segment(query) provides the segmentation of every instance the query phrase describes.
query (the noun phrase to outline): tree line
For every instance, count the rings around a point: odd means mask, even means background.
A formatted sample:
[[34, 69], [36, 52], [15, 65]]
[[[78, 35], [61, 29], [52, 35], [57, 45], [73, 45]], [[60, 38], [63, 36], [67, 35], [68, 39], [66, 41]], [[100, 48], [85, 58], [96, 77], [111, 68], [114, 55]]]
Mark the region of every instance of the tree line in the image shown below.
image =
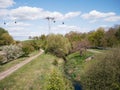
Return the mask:
[[120, 44], [120, 25], [116, 25], [116, 26], [108, 28], [106, 31], [106, 29], [101, 27], [93, 31], [91, 31], [87, 33], [74, 32], [72, 31], [64, 35], [56, 34], [58, 35], [53, 34], [37, 36], [33, 37], [30, 37], [30, 39], [37, 40], [41, 41], [41, 43], [40, 47], [44, 49], [45, 49], [46, 52], [50, 52], [56, 55], [57, 56], [61, 57], [61, 56], [63, 57], [67, 55], [68, 54], [78, 51], [80, 51], [80, 55], [82, 55], [84, 51], [88, 48], [92, 48], [105, 49], [111, 47], [109, 48], [116, 46]]

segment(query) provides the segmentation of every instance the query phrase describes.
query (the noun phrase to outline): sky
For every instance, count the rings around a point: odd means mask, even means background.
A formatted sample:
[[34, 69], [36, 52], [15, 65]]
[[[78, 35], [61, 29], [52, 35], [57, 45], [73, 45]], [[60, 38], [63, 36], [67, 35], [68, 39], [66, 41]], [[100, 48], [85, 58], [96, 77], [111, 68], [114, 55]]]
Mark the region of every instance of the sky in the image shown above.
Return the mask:
[[[104, 27], [105, 28], [120, 24], [120, 0], [0, 0], [0, 27], [4, 28], [12, 35], [15, 40], [24, 40], [28, 39], [29, 36], [39, 36], [43, 34], [47, 34], [45, 35], [52, 33], [59, 34], [63, 34], [63, 35], [71, 31], [82, 32], [82, 33], [87, 32], [94, 30], [95, 30], [100, 27]], [[54, 20], [52, 19], [51, 18], [48, 22], [47, 17], [54, 18]], [[49, 30], [49, 26], [50, 24], [50, 28]], [[54, 22], [55, 20], [55, 24]], [[63, 23], [64, 21], [64, 25]]]

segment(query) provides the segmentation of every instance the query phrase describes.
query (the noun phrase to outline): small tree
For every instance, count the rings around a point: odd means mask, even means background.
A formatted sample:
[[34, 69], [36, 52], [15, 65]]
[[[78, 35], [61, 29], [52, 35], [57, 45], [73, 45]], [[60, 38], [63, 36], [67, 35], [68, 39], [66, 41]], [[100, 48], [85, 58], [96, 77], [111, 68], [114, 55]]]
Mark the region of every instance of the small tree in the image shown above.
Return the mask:
[[34, 48], [31, 44], [27, 43], [23, 43], [22, 46], [22, 50], [24, 54], [23, 55], [23, 56], [27, 56], [32, 52], [34, 51]]
[[83, 54], [83, 51], [84, 53], [89, 46], [89, 44], [88, 40], [85, 39], [79, 42], [76, 42], [73, 47], [72, 52], [80, 51], [78, 52], [80, 52], [80, 56], [84, 55]]
[[59, 57], [60, 57], [64, 58], [69, 52], [71, 48], [71, 46], [68, 39], [61, 35], [57, 35], [51, 34], [52, 35], [48, 35], [46, 41], [45, 51], [48, 52], [49, 52]]
[[17, 59], [19, 57], [23, 55], [23, 53], [22, 48], [16, 45], [11, 45], [9, 46], [4, 46], [2, 49], [2, 50], [5, 54], [6, 59], [7, 57], [7, 62], [11, 60]]
[[65, 90], [65, 84], [63, 80], [63, 77], [58, 74], [56, 70], [54, 70], [51, 74], [48, 80], [47, 89], [48, 90]]

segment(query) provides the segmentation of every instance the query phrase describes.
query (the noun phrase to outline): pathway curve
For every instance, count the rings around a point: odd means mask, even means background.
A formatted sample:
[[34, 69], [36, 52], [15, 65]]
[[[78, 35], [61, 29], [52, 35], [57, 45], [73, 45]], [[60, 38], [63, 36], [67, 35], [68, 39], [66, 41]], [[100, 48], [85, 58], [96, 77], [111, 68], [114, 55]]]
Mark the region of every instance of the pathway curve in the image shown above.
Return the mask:
[[[102, 52], [90, 49], [86, 50], [93, 53], [98, 53], [98, 54], [102, 53]], [[85, 59], [85, 61], [89, 61], [93, 59], [94, 57], [94, 55], [91, 56]]]
[[18, 64], [14, 66], [7, 70], [0, 73], [0, 80], [4, 79], [6, 77], [14, 72], [20, 68], [34, 59], [40, 55], [45, 51], [41, 50], [39, 51], [41, 52], [36, 55], [29, 58]]
[[94, 53], [102, 53], [102, 52], [95, 50], [90, 49], [86, 50]]

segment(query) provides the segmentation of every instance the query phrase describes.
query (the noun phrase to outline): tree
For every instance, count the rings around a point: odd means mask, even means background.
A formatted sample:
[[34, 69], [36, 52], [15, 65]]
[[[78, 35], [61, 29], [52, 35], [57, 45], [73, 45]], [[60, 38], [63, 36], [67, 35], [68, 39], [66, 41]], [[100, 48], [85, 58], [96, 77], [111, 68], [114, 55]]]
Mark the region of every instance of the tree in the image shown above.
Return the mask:
[[13, 38], [7, 33], [3, 33], [5, 34], [2, 34], [1, 38], [3, 42], [3, 45], [9, 45], [14, 43], [14, 42]]
[[107, 44], [108, 47], [111, 47], [117, 44], [117, 39], [115, 35], [116, 31], [114, 28], [109, 28], [109, 30], [107, 32], [106, 30], [105, 37]]
[[[6, 46], [2, 47], [2, 52], [3, 52], [5, 57], [7, 58], [6, 62], [8, 62], [12, 60], [16, 59], [23, 55], [23, 53], [22, 48], [16, 45], [8, 45], [10, 46]], [[4, 59], [4, 58], [3, 57], [3, 59]]]
[[59, 57], [60, 57], [64, 58], [69, 52], [71, 48], [71, 46], [68, 39], [63, 36], [58, 34], [59, 35], [51, 34], [47, 36], [46, 41], [45, 51], [48, 52], [49, 52]]
[[119, 26], [116, 31], [115, 35], [120, 42], [120, 26]]
[[0, 27], [0, 36], [4, 33], [8, 33], [6, 30]]
[[81, 33], [70, 31], [72, 32], [70, 32], [65, 35], [66, 39], [67, 37], [70, 42], [73, 49], [75, 45], [75, 44], [81, 41], [83, 36]]
[[5, 29], [1, 28], [0, 29], [0, 45], [9, 45], [14, 43], [14, 40], [13, 39]]
[[104, 37], [104, 32], [105, 34], [104, 29], [105, 28], [98, 28], [97, 31], [96, 31], [89, 33], [88, 39], [91, 43], [94, 47], [95, 46], [102, 47], [103, 46], [101, 42], [102, 42], [102, 38]]
[[86, 39], [85, 39], [81, 41], [76, 43], [77, 44], [74, 44], [72, 51], [73, 52], [79, 51], [80, 52], [80, 56], [84, 55], [83, 54], [83, 51], [84, 53], [89, 46], [89, 41]]
[[22, 43], [22, 50], [24, 54], [23, 55], [23, 56], [27, 56], [32, 52], [34, 51], [34, 47], [29, 43]]

